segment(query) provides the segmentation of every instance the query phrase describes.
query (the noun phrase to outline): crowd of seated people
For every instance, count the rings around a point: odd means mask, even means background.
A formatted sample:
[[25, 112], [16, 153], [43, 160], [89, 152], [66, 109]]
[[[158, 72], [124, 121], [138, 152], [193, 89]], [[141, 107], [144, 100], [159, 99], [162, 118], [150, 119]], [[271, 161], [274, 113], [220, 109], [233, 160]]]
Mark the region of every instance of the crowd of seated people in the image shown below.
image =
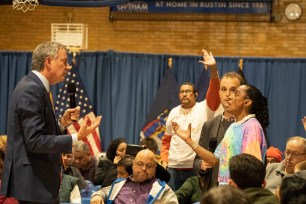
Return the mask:
[[91, 154], [90, 149], [88, 144], [82, 141], [77, 141], [77, 142], [73, 144], [72, 150], [73, 158], [74, 156], [73, 162], [73, 166], [77, 168], [78, 168], [79, 171], [84, 179], [94, 183], [94, 178], [97, 166], [97, 161], [96, 157]]
[[[101, 186], [101, 190], [95, 189], [96, 192], [91, 192], [91, 199], [81, 203], [106, 203], [110, 200], [119, 202], [120, 199], [127, 200], [126, 193], [135, 188], [129, 182], [145, 184], [149, 182], [151, 186], [146, 192], [137, 192], [136, 197], [130, 198], [137, 200], [133, 203], [147, 202], [149, 199], [153, 203], [198, 203], [208, 204], [219, 199], [221, 203], [229, 203], [229, 201], [239, 195], [241, 200], [234, 201], [237, 203], [250, 203], [254, 204], [267, 203], [273, 204], [282, 203], [303, 203], [305, 198], [304, 192], [306, 179], [306, 139], [302, 137], [296, 136], [288, 139], [284, 153], [284, 159], [280, 162], [282, 155], [280, 151], [273, 147], [268, 150], [267, 157], [274, 157], [275, 161], [266, 166], [264, 162], [251, 154], [244, 153], [235, 155], [229, 159], [229, 179], [227, 185], [221, 185], [205, 190], [202, 189], [204, 179], [207, 174], [205, 172], [194, 177], [189, 178], [178, 190], [174, 191], [164, 182], [161, 181], [156, 173], [157, 166], [163, 168], [156, 160], [155, 153], [147, 149], [141, 151], [140, 157], [133, 157], [125, 154], [114, 166], [117, 170], [105, 177], [106, 180], [110, 178], [109, 185]], [[69, 167], [78, 170], [73, 164], [73, 155], [63, 155], [63, 171]], [[154, 190], [155, 182], [158, 182], [157, 189], [163, 188], [166, 192], [162, 192], [161, 197], [157, 197]], [[76, 183], [72, 186], [77, 186], [81, 184], [78, 177], [72, 183]], [[121, 142], [114, 142], [117, 144], [115, 150], [118, 150], [123, 138], [118, 138]], [[123, 140], [124, 152], [129, 145]], [[115, 194], [111, 194], [110, 188], [118, 189]], [[219, 193], [225, 191], [227, 192], [221, 197]], [[107, 158], [100, 158], [100, 162]], [[142, 176], [143, 174], [147, 175], [144, 179]], [[64, 162], [66, 157], [69, 162]], [[143, 189], [148, 189], [144, 185]], [[65, 204], [70, 202], [61, 202]], [[134, 176], [133, 170], [136, 171]], [[132, 180], [135, 176], [136, 180]], [[289, 192], [288, 188], [292, 188]], [[70, 189], [72, 193], [74, 189]], [[140, 198], [145, 200], [140, 201]]]

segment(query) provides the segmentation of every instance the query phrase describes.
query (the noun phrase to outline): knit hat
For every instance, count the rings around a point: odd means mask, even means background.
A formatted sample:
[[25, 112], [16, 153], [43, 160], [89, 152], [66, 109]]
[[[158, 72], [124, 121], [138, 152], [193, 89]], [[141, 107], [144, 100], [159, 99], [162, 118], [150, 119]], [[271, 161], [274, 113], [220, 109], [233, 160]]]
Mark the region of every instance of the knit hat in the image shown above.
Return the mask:
[[281, 162], [282, 160], [282, 153], [279, 149], [272, 146], [270, 146], [267, 151], [266, 154], [267, 157], [271, 157], [275, 158], [278, 162]]

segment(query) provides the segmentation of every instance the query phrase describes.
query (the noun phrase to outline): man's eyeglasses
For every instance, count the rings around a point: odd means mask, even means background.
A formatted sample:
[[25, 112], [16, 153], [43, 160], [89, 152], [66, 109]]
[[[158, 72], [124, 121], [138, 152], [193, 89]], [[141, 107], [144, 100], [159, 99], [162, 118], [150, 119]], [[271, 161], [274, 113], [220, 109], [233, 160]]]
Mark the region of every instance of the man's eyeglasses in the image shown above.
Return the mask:
[[138, 162], [135, 162], [136, 166], [140, 168], [143, 168], [145, 165], [146, 169], [151, 170], [156, 166], [156, 164], [150, 163], [144, 164], [144, 163], [140, 161], [136, 161]]
[[194, 92], [193, 90], [180, 90], [179, 93], [182, 94], [187, 93], [185, 94], [190, 94]]
[[291, 155], [291, 157], [296, 158], [300, 156], [301, 155], [305, 155], [306, 153], [300, 154], [295, 152], [285, 151], [284, 150], [284, 154], [287, 158], [288, 157]]

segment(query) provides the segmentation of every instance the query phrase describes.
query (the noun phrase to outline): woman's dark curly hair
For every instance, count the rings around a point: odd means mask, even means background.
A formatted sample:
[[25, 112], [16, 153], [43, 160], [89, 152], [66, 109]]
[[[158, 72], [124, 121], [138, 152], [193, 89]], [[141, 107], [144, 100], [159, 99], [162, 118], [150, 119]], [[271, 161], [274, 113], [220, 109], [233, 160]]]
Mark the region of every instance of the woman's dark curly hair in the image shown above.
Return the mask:
[[267, 128], [270, 123], [269, 121], [269, 117], [268, 102], [266, 97], [262, 95], [262, 93], [254, 86], [247, 84], [248, 85], [244, 85], [247, 87], [246, 92], [246, 94], [251, 101], [252, 99], [252, 106], [250, 110], [250, 114], [256, 114], [256, 118], [259, 122], [261, 125], [263, 129]]
[[107, 158], [113, 162], [116, 155], [116, 151], [118, 147], [121, 143], [127, 143], [125, 139], [123, 138], [118, 138], [114, 139], [108, 147], [107, 149], [106, 156]]

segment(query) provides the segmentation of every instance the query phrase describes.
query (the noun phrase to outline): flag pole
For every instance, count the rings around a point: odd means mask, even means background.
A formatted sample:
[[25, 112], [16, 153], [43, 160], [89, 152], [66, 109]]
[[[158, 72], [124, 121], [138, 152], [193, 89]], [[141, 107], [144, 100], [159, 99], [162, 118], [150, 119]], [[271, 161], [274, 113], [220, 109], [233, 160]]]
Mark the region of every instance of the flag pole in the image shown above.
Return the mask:
[[240, 70], [243, 71], [243, 59], [240, 59], [239, 61], [239, 65], [238, 65]]
[[168, 58], [168, 68], [170, 68], [171, 70], [172, 66], [172, 58], [170, 58], [172, 57]]

